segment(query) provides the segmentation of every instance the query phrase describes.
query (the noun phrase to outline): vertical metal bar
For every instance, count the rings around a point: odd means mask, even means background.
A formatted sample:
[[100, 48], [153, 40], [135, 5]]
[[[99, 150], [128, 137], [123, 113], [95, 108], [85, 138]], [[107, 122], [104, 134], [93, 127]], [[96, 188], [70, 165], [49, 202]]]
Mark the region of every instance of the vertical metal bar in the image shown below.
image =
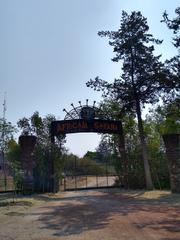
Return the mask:
[[2, 121], [3, 119], [2, 132], [2, 168], [4, 175], [4, 188], [6, 189], [4, 189], [6, 192], [7, 188], [7, 183], [6, 168], [5, 153], [4, 155], [5, 151], [5, 136], [6, 126], [5, 128], [6, 122], [6, 109], [7, 111], [6, 106], [6, 93], [4, 93], [3, 111], [3, 117]]
[[77, 185], [76, 172], [76, 166], [77, 168], [76, 163], [77, 165], [76, 160], [76, 156], [75, 158], [75, 172], [74, 170], [75, 178], [75, 189], [77, 189]]
[[75, 176], [75, 189], [77, 189], [77, 184], [76, 173]]
[[55, 137], [53, 131], [53, 126], [51, 122], [50, 136], [51, 138], [51, 144], [50, 157], [48, 153], [48, 155], [49, 161], [48, 159], [49, 163], [50, 170], [49, 174], [48, 179], [49, 177], [48, 182], [49, 185], [48, 188], [50, 192], [54, 192], [56, 191], [55, 186], [54, 171], [54, 160], [52, 154], [53, 150], [53, 146], [55, 142]]
[[[109, 172], [108, 169], [110, 169], [110, 167], [107, 163], [107, 182], [107, 186], [109, 186], [109, 174], [110, 170]], [[109, 162], [109, 164], [110, 164], [110, 163]]]
[[106, 159], [106, 176], [107, 188], [108, 186], [108, 177], [107, 164], [107, 156]]
[[64, 177], [64, 190], [66, 190], [66, 177]]
[[86, 176], [86, 190], [87, 188], [87, 174]]

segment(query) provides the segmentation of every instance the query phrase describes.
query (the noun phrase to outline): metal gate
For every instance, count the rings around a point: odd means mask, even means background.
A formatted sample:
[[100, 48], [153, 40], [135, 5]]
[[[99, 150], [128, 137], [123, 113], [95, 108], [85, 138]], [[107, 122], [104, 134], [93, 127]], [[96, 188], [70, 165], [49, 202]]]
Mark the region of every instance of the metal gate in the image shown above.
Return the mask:
[[64, 172], [63, 174], [64, 176], [61, 182], [61, 190], [66, 190], [64, 191], [71, 190], [94, 189], [99, 188], [110, 188], [117, 187], [119, 182], [118, 177], [115, 171], [114, 164], [110, 161], [108, 159], [104, 161], [81, 159], [75, 157], [69, 161], [67, 161], [64, 168]]

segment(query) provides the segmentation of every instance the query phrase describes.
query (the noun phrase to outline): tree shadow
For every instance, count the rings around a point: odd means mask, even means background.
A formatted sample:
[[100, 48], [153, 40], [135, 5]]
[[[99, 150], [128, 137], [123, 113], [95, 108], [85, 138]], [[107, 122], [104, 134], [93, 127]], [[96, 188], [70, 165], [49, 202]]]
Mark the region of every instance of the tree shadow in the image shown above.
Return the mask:
[[179, 240], [179, 236], [178, 238], [161, 238], [161, 240]]
[[47, 215], [42, 217], [41, 219], [45, 224], [45, 228], [49, 227], [57, 232], [53, 235], [60, 236], [66, 236], [74, 234], [79, 234], [90, 229], [91, 230], [95, 230], [103, 228], [108, 224], [108, 213], [104, 211], [100, 213], [99, 209], [89, 207], [89, 204], [84, 204], [76, 206], [73, 204], [67, 204], [69, 205], [62, 206], [60, 209], [56, 207]]
[[141, 219], [140, 223], [135, 220], [131, 223], [136, 229], [146, 228], [150, 228], [156, 231], [163, 230], [171, 233], [180, 234], [180, 206], [171, 206], [167, 200], [167, 196], [162, 196], [158, 199], [153, 200], [149, 199], [137, 198], [138, 194], [143, 196], [143, 192], [139, 194], [139, 191], [132, 196], [124, 194], [121, 192], [102, 191], [96, 191], [96, 195], [92, 195], [91, 192], [86, 191], [85, 194], [79, 194], [68, 195], [63, 198], [59, 198], [57, 197], [50, 200], [55, 201], [45, 206], [41, 207], [39, 215], [40, 213], [39, 221], [43, 224], [42, 228], [47, 229], [47, 228], [55, 231], [54, 236], [67, 236], [81, 233], [90, 230], [96, 230], [105, 228], [110, 223], [114, 216], [123, 216], [125, 217], [131, 214], [135, 214], [141, 212], [148, 216], [150, 214], [159, 214], [166, 217], [155, 220], [151, 220], [154, 218]]

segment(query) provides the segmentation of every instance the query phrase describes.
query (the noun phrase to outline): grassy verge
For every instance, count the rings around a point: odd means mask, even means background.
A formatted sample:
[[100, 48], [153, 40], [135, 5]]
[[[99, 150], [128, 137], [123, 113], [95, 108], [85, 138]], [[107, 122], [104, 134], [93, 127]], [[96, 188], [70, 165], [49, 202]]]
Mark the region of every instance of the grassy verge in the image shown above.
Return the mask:
[[[135, 200], [144, 201], [148, 203], [163, 204], [168, 204], [180, 206], [180, 194], [171, 193], [171, 191], [157, 190], [150, 191], [142, 190], [119, 190], [120, 193], [124, 196], [132, 198]], [[116, 191], [118, 190], [113, 190]]]

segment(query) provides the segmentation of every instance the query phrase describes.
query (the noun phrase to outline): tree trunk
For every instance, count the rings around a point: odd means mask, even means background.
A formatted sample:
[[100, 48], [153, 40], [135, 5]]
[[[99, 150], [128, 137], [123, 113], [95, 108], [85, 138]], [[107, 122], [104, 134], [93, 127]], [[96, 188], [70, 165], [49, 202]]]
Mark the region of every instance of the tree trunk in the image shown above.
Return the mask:
[[145, 174], [146, 182], [146, 187], [148, 190], [152, 190], [153, 188], [153, 184], [150, 170], [149, 161], [149, 157], [146, 143], [145, 139], [145, 135], [143, 125], [141, 114], [141, 110], [140, 103], [138, 95], [134, 81], [134, 57], [133, 50], [131, 47], [131, 77], [133, 89], [136, 106], [136, 112], [138, 120], [138, 127], [140, 140], [141, 144], [142, 152], [143, 157]]
[[138, 121], [138, 126], [139, 134], [142, 150], [143, 159], [144, 163], [145, 176], [146, 180], [146, 187], [148, 190], [152, 190], [154, 188], [153, 185], [150, 169], [149, 162], [149, 156], [146, 142], [145, 137], [144, 129], [141, 114], [140, 103], [138, 99], [136, 99], [136, 110]]
[[119, 145], [119, 151], [121, 155], [121, 157], [123, 164], [123, 170], [124, 182], [124, 186], [125, 188], [129, 188], [128, 173], [128, 161], [125, 148], [125, 139], [123, 129], [122, 122], [121, 125], [121, 133], [119, 135], [119, 142], [118, 147]]

